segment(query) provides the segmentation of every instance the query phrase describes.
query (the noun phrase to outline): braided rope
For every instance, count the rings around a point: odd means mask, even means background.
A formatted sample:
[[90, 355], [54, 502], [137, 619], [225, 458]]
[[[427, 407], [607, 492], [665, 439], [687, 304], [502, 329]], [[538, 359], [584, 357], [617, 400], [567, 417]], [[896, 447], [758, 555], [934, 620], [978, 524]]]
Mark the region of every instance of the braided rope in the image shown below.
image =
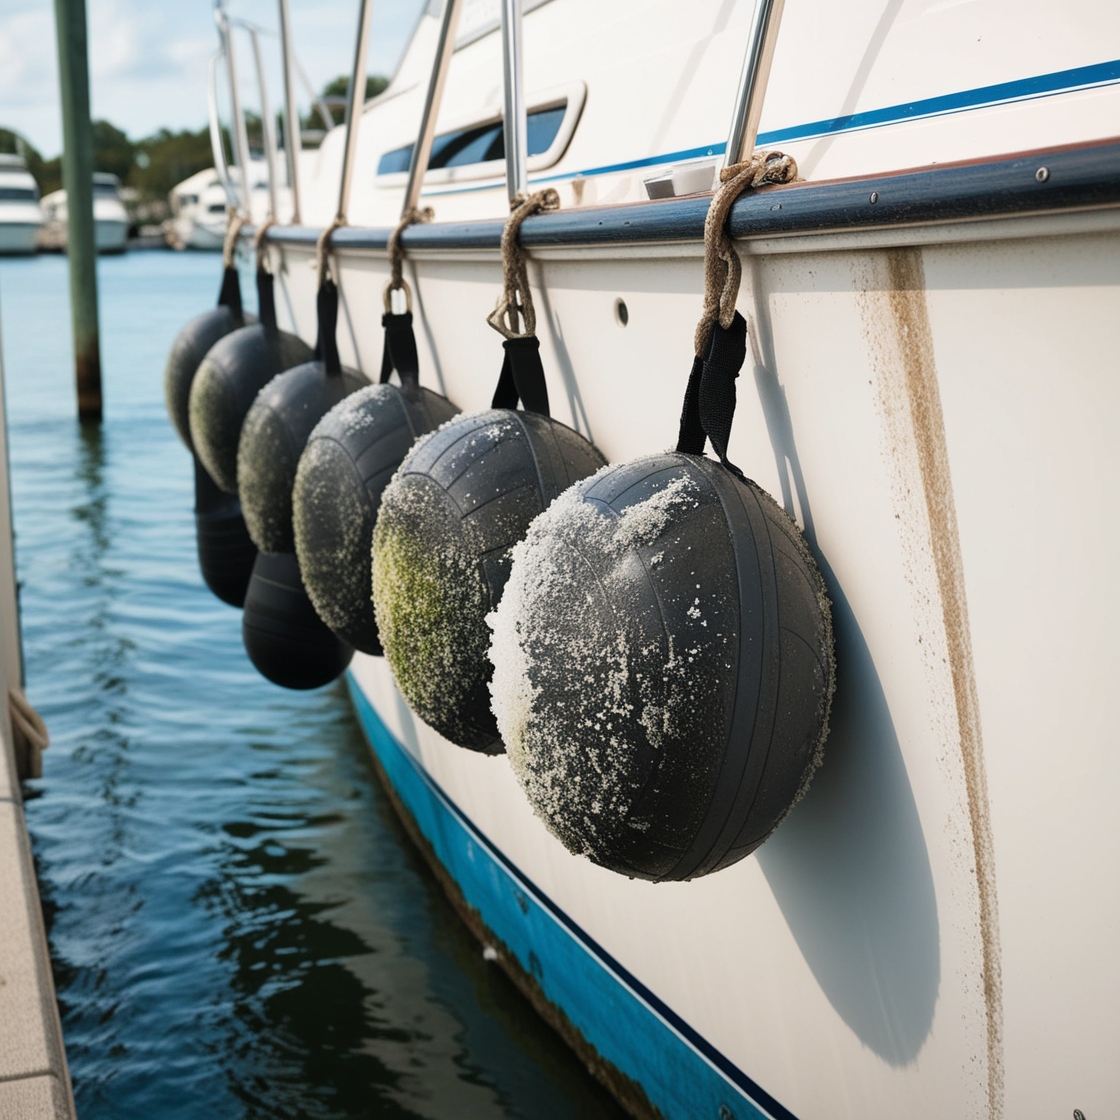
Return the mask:
[[695, 333], [695, 354], [703, 357], [714, 325], [718, 321], [725, 330], [730, 327], [735, 313], [742, 272], [741, 260], [726, 229], [727, 221], [733, 204], [744, 191], [767, 185], [789, 183], [797, 177], [797, 165], [793, 158], [778, 152], [757, 151], [747, 160], [723, 169], [720, 173], [721, 185], [711, 202], [705, 223], [705, 288], [702, 314]]
[[267, 233], [270, 228], [278, 223], [271, 217], [264, 221], [256, 231], [253, 241], [254, 250], [256, 255], [257, 268], [270, 271], [268, 267], [269, 260], [268, 249], [266, 242]]
[[404, 288], [403, 273], [403, 251], [400, 243], [402, 234], [410, 225], [428, 223], [434, 218], [434, 210], [428, 206], [423, 208], [409, 208], [402, 216], [401, 220], [389, 236], [387, 247], [391, 273], [387, 292]]
[[[526, 196], [520, 194], [511, 204], [511, 212], [504, 227], [501, 240], [503, 264], [503, 290], [494, 310], [487, 318], [488, 324], [508, 339], [535, 337], [536, 319], [527, 272], [527, 262], [519, 238], [521, 225], [530, 216], [536, 213], [558, 209], [560, 204], [558, 192], [551, 187]], [[519, 314], [524, 322], [524, 332], [518, 332]]]
[[223, 245], [223, 266], [228, 269], [234, 267], [234, 257], [239, 236], [243, 227], [246, 223], [247, 219], [243, 216], [235, 212], [231, 212], [228, 220], [227, 229]]
[[31, 746], [38, 751], [46, 750], [50, 744], [49, 732], [42, 718], [21, 690], [14, 688], [9, 688], [9, 709], [13, 723]]
[[316, 249], [316, 265], [318, 281], [318, 287], [321, 288], [329, 272], [330, 240], [335, 230], [345, 225], [345, 220], [337, 216], [322, 232], [318, 239]]

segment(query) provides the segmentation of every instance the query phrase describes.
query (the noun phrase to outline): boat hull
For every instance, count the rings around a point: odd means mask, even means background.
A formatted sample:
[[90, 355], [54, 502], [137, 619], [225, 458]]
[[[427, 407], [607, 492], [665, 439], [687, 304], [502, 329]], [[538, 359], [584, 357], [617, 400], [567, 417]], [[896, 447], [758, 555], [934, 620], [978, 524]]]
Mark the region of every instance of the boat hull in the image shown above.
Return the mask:
[[95, 220], [95, 244], [97, 253], [123, 253], [127, 247], [129, 223], [126, 219], [99, 219]]
[[172, 240], [176, 247], [181, 249], [201, 251], [219, 251], [223, 248], [226, 226], [224, 216], [214, 223], [207, 223], [189, 214], [182, 214], [172, 222]]
[[0, 222], [0, 255], [27, 255], [35, 253], [37, 248], [37, 238], [41, 223], [37, 222], [6, 222]]
[[[396, 744], [363, 715], [388, 780], [462, 894], [528, 977], [567, 975], [572, 949], [516, 933], [502, 913], [515, 889], [538, 905], [610, 979], [542, 989], [600, 1059], [637, 1084], [665, 1117], [709, 1115], [689, 1102], [803, 1118], [1093, 1115], [1120, 1091], [1106, 1050], [1120, 1032], [1120, 969], [1111, 948], [1119, 911], [1120, 827], [1109, 806], [1120, 785], [1106, 702], [1120, 673], [1113, 635], [1120, 625], [1110, 559], [1120, 546], [1114, 519], [1100, 516], [1120, 467], [1111, 421], [1120, 413], [1120, 387], [1106, 371], [1120, 346], [1120, 325], [1110, 310], [1120, 296], [1120, 212], [1110, 207], [1078, 213], [741, 241], [746, 275], [739, 308], [751, 319], [758, 349], [741, 378], [731, 457], [804, 524], [834, 600], [839, 684], [824, 764], [806, 798], [756, 855], [691, 884], [629, 882], [566, 852], [534, 816], [506, 761], [453, 748], [410, 714], [380, 659], [355, 657], [352, 681]], [[545, 366], [556, 416], [584, 431], [613, 462], [643, 455], [672, 443], [702, 282], [699, 244], [535, 248], [532, 268]], [[497, 253], [477, 248], [418, 251], [409, 265], [423, 378], [467, 410], [488, 405], [502, 349], [483, 321], [501, 280]], [[340, 248], [342, 360], [376, 370], [382, 344], [378, 308], [387, 266], [378, 253]], [[314, 337], [311, 248], [288, 243], [273, 267], [304, 337]], [[595, 1020], [601, 982], [642, 1009], [632, 1027], [656, 1061], [632, 1055]], [[468, 836], [496, 895], [474, 897], [466, 838], [443, 850], [447, 832]], [[1062, 915], [1076, 916], [1078, 952], [1070, 952]], [[625, 327], [614, 311], [620, 298], [630, 309]], [[1069, 1044], [1048, 1045], [1056, 1023]]]
[[386, 726], [354, 675], [347, 677], [355, 709], [374, 754], [379, 774], [401, 818], [469, 927], [545, 1018], [634, 1116], [650, 1120], [707, 1116], [745, 1120], [792, 1120], [792, 1114], [711, 1046], [629, 972], [495, 848]]

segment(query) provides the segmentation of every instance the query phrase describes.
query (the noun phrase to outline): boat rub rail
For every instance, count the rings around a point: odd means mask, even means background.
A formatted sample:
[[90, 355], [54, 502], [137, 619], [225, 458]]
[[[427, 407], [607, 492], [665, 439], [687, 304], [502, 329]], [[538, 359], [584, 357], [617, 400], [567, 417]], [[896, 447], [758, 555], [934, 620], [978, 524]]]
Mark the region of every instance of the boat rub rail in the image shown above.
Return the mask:
[[[766, 188], [743, 195], [731, 210], [730, 233], [737, 239], [934, 223], [1108, 207], [1120, 204], [1120, 137], [1105, 141], [1070, 145], [873, 176]], [[522, 225], [521, 242], [529, 248], [702, 241], [710, 194], [614, 206], [572, 208], [534, 216]], [[475, 221], [413, 225], [402, 234], [401, 243], [404, 251], [498, 249], [504, 223], [500, 218]], [[331, 245], [338, 249], [386, 250], [391, 228], [343, 227], [334, 232]], [[267, 239], [276, 244], [309, 245], [316, 241], [321, 231], [304, 225], [270, 228]]]

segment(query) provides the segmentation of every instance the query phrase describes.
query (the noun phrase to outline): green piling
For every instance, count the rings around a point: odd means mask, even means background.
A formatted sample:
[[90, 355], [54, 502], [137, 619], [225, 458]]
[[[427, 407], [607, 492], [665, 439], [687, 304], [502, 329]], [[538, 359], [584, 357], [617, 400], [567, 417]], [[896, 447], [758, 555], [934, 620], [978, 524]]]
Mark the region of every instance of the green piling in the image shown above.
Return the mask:
[[100, 422], [102, 415], [101, 371], [99, 341], [95, 235], [93, 213], [93, 147], [90, 108], [87, 31], [85, 0], [55, 0], [63, 131], [63, 184], [67, 193], [68, 225], [68, 253], [72, 323], [79, 419]]

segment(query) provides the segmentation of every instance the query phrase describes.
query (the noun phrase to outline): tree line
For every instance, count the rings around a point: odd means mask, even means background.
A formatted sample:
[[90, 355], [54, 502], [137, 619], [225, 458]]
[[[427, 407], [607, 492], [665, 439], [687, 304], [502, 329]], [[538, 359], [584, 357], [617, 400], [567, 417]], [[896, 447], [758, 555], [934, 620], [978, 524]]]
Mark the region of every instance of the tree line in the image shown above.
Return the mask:
[[[123, 130], [104, 120], [92, 121], [95, 171], [114, 173], [125, 187], [135, 188], [141, 202], [164, 200], [175, 185], [197, 172], [214, 165], [209, 128], [177, 131], [163, 129], [133, 142]], [[44, 195], [61, 187], [61, 155], [48, 160], [25, 138], [13, 130], [0, 127], [0, 152], [22, 152], [29, 170]], [[342, 122], [349, 79], [343, 75], [328, 83], [321, 92], [335, 124]], [[263, 152], [263, 136], [260, 116], [246, 112], [246, 122], [250, 149], [255, 155]], [[301, 129], [310, 134], [304, 139], [313, 143], [320, 137], [323, 123], [313, 111], [301, 121]], [[389, 82], [383, 76], [369, 76], [365, 95], [367, 100], [382, 92]], [[284, 137], [283, 119], [278, 116], [276, 134], [282, 145]], [[228, 130], [223, 129], [227, 153], [230, 149]]]

